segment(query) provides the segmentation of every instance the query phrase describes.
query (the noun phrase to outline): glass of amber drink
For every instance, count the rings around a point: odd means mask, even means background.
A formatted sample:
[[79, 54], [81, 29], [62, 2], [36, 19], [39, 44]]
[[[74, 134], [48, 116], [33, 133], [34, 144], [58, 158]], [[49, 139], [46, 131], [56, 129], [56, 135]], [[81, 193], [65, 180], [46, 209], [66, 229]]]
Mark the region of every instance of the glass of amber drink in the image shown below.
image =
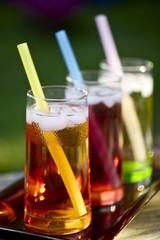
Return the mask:
[[[34, 97], [32, 91], [28, 91], [27, 96], [26, 125], [26, 151], [25, 174], [25, 187], [24, 210], [24, 220], [25, 226], [31, 230], [44, 234], [55, 235], [61, 235], [74, 233], [85, 229], [91, 224], [91, 210], [90, 181], [90, 171], [88, 153], [88, 120], [87, 91], [65, 86], [47, 86], [42, 88], [44, 93], [45, 99], [38, 98]], [[37, 101], [47, 103], [49, 111], [45, 112], [39, 110], [37, 106]]]
[[[121, 101], [122, 97], [120, 85], [120, 78], [117, 76], [112, 74], [108, 71], [88, 70], [90, 71], [82, 71], [77, 78], [72, 78], [72, 76], [67, 76], [67, 80], [69, 84], [76, 85], [78, 82], [80, 87], [87, 89], [88, 93], [89, 117], [89, 151], [90, 155], [91, 177], [91, 190], [92, 206], [103, 206], [112, 205], [119, 202], [124, 197], [124, 191], [121, 174], [122, 172], [122, 134], [121, 107]], [[82, 81], [78, 81], [79, 78]]]

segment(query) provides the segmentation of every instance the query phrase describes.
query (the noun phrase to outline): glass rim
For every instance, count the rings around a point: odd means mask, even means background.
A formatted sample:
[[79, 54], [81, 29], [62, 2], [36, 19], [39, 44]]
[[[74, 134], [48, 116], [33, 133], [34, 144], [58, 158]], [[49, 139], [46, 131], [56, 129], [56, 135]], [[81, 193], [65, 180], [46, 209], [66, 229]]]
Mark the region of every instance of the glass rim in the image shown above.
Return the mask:
[[61, 85], [48, 85], [46, 86], [42, 86], [42, 90], [45, 89], [53, 88], [54, 89], [71, 89], [75, 91], [81, 92], [82, 94], [82, 96], [67, 98], [48, 98], [44, 97], [44, 98], [37, 97], [33, 95], [32, 89], [29, 89], [27, 92], [27, 97], [31, 98], [35, 100], [41, 100], [49, 102], [65, 102], [76, 101], [81, 100], [88, 97], [88, 92], [87, 90], [76, 87]]
[[[143, 58], [133, 57], [121, 57], [120, 59], [122, 63], [122, 68], [124, 71], [125, 72], [130, 72], [128, 71], [137, 72], [148, 72], [152, 70], [154, 66], [153, 62], [151, 60]], [[108, 65], [108, 63], [106, 66], [106, 59], [103, 59], [100, 63], [100, 67], [104, 70], [106, 70], [110, 68], [113, 68]], [[117, 67], [116, 69], [118, 69]]]
[[95, 80], [85, 80], [85, 79], [81, 81], [79, 81], [78, 76], [84, 75], [84, 74], [89, 76], [93, 75], [98, 76], [98, 72], [100, 74], [102, 74], [102, 76], [105, 76], [109, 78], [109, 81], [108, 79], [107, 83], [115, 82], [116, 83], [120, 83], [121, 79], [121, 75], [120, 77], [118, 74], [110, 72], [106, 70], [100, 69], [95, 69], [97, 70], [93, 69], [94, 70], [90, 69], [92, 70], [84, 70], [80, 71], [77, 75], [77, 79], [76, 77], [73, 78], [69, 73], [66, 77], [66, 80], [71, 83], [74, 83], [75, 81], [79, 82], [80, 85], [103, 85], [107, 81], [103, 82], [98, 82], [97, 80], [93, 81]]

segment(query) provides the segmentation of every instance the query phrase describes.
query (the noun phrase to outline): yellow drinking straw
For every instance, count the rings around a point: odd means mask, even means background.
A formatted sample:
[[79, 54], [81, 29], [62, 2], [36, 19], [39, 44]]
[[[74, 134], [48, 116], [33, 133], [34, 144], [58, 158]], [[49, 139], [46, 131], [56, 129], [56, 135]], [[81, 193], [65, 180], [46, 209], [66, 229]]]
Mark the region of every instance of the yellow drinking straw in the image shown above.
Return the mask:
[[[25, 69], [30, 85], [34, 96], [37, 97], [44, 99], [45, 97], [42, 89], [40, 83], [35, 67], [33, 63], [33, 61], [29, 51], [27, 43], [24, 43], [17, 45], [17, 47], [19, 51], [23, 65]], [[48, 106], [46, 102], [47, 101], [44, 101], [36, 99], [36, 102], [38, 106], [38, 109], [43, 112], [49, 112]]]
[[[58, 143], [58, 142], [54, 134], [50, 132], [43, 132], [43, 135], [47, 143], [48, 148], [54, 161], [56, 165], [59, 170], [61, 176], [68, 193], [74, 208], [77, 216], [81, 216], [87, 213], [83, 198], [76, 182], [76, 180], [70, 165], [62, 148]], [[37, 97], [36, 101], [39, 110], [45, 112], [49, 112], [49, 109], [46, 101], [41, 101], [37, 99], [39, 98], [44, 99], [45, 97], [35, 68], [30, 53], [27, 43], [24, 43], [17, 45], [18, 50], [24, 66], [30, 85], [32, 90], [35, 97]]]

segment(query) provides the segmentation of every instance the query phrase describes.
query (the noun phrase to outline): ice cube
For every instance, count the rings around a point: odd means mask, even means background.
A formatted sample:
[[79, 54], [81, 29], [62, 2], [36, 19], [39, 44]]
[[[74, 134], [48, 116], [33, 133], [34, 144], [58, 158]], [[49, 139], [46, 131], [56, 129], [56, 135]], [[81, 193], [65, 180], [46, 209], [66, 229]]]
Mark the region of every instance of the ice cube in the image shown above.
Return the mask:
[[85, 122], [86, 120], [86, 119], [85, 115], [81, 114], [77, 114], [73, 116], [69, 116], [68, 118], [69, 122], [71, 125], [71, 126], [77, 124], [81, 124]]
[[39, 126], [41, 129], [42, 130], [46, 132], [47, 131], [57, 131], [65, 128], [68, 124], [67, 118], [66, 117], [58, 116], [55, 117], [51, 116], [50, 117], [46, 116], [38, 116], [38, 115], [32, 120], [36, 122], [37, 122]]

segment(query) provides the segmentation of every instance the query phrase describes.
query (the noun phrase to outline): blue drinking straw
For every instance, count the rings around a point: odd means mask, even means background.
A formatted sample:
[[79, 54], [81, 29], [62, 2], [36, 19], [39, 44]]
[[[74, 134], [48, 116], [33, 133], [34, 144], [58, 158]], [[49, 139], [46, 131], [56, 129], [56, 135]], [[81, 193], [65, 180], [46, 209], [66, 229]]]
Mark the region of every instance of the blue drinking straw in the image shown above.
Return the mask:
[[80, 69], [71, 45], [69, 39], [65, 30], [60, 30], [55, 33], [55, 36], [59, 46], [64, 59], [66, 65], [69, 73], [72, 78], [77, 79], [77, 83], [76, 81], [74, 81], [74, 85], [77, 87], [79, 87], [80, 83], [82, 83], [83, 79], [81, 74]]
[[[83, 83], [83, 80], [78, 64], [71, 45], [69, 39], [65, 30], [61, 30], [57, 32], [56, 31], [55, 36], [56, 38], [60, 48], [69, 73], [72, 78], [77, 79], [77, 81], [73, 81], [74, 86], [77, 87], [84, 87], [82, 81]], [[107, 173], [109, 170], [110, 174], [110, 181], [113, 185], [117, 187], [120, 186], [121, 182], [115, 168], [110, 156], [108, 155], [110, 154], [106, 144], [106, 142], [100, 128], [99, 127], [95, 118], [93, 120], [93, 114], [91, 110], [90, 111], [90, 116], [92, 120], [91, 123], [92, 129], [94, 129], [94, 133], [95, 137], [94, 138], [94, 143], [96, 146], [102, 163], [104, 166], [104, 156], [108, 156], [108, 160], [110, 158], [110, 160], [107, 165], [105, 164]], [[101, 148], [98, 146], [103, 146], [104, 154], [102, 154]]]

